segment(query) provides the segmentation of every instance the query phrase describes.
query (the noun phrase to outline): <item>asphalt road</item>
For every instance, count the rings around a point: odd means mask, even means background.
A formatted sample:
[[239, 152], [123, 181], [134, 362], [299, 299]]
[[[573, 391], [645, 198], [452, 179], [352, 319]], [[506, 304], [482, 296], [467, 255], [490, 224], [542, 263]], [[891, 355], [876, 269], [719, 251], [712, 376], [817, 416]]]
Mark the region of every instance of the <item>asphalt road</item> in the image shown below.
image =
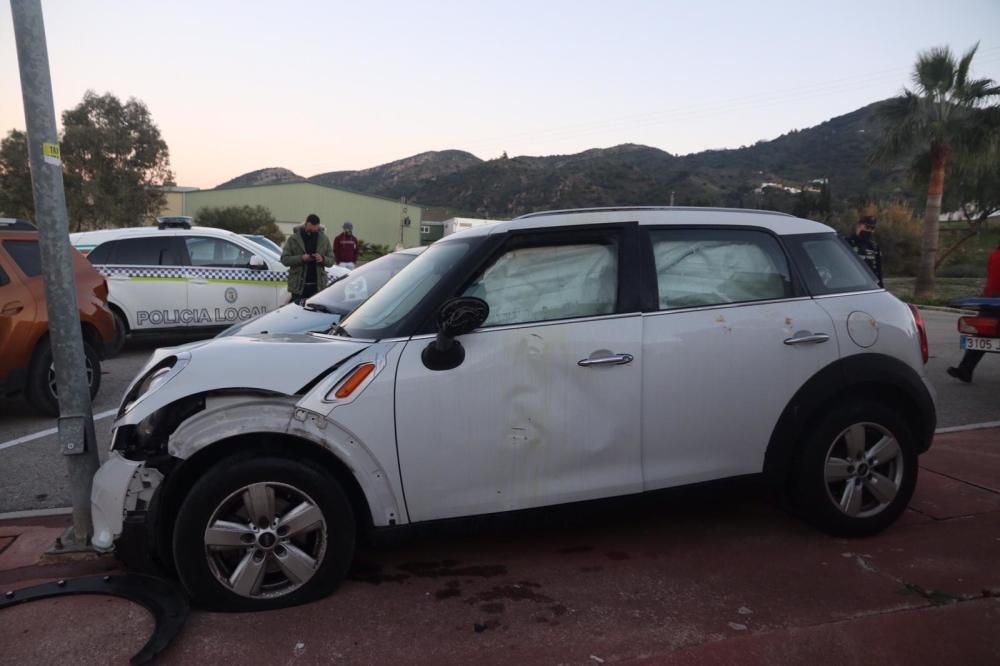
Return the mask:
[[[69, 506], [70, 502], [64, 461], [59, 451], [55, 432], [11, 446], [16, 440], [55, 428], [55, 419], [35, 416], [28, 405], [20, 398], [0, 400], [0, 513], [15, 511]], [[939, 427], [949, 427], [1000, 420], [1000, 355], [987, 355], [977, 369], [974, 383], [969, 386], [947, 376], [946, 368], [959, 362], [961, 356], [955, 324], [958, 314], [938, 311], [922, 311], [927, 326], [931, 356], [926, 369], [937, 391]], [[156, 347], [184, 342], [176, 338], [148, 338], [128, 344], [121, 355], [103, 364], [102, 385], [94, 405], [94, 414], [99, 415], [116, 409], [128, 384]], [[99, 450], [103, 458], [108, 447], [111, 415], [96, 422]]]

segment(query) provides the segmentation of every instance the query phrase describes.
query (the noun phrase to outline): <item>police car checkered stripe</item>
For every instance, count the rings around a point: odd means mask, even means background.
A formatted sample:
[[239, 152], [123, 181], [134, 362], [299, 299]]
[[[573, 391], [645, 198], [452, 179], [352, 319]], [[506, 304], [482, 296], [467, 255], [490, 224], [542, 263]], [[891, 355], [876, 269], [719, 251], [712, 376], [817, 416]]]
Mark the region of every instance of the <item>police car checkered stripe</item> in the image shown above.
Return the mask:
[[168, 266], [151, 267], [102, 265], [96, 267], [100, 273], [106, 277], [117, 276], [126, 276], [131, 278], [148, 279], [201, 279], [223, 281], [256, 282], [287, 282], [288, 271], [274, 271], [256, 270], [244, 268], [218, 268], [183, 266], [172, 267]]

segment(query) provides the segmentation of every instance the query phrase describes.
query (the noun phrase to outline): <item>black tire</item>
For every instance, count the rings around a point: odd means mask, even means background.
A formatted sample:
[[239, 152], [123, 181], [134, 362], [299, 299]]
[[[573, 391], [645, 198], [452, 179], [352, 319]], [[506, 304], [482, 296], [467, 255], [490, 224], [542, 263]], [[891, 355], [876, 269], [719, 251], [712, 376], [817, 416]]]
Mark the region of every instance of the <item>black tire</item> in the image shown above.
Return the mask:
[[116, 308], [110, 308], [114, 317], [115, 331], [115, 338], [106, 347], [106, 352], [107, 358], [112, 358], [118, 355], [124, 347], [129, 330], [127, 321], [123, 314]]
[[[840, 404], [827, 413], [806, 437], [803, 448], [793, 468], [789, 486], [793, 506], [809, 522], [834, 536], [860, 537], [875, 534], [892, 524], [906, 508], [914, 491], [918, 474], [918, 465], [915, 440], [905, 421], [897, 411], [885, 405], [863, 401], [854, 401]], [[883, 459], [895, 451], [893, 458], [877, 464], [880, 458], [869, 459], [867, 453], [888, 436], [897, 443], [898, 451], [890, 444], [881, 450]], [[850, 455], [852, 441], [855, 452], [859, 450], [857, 442], [863, 442], [866, 455]]]
[[[323, 470], [306, 462], [266, 456], [254, 458], [242, 457], [225, 459], [214, 466], [194, 485], [182, 504], [176, 519], [173, 540], [173, 556], [180, 580], [195, 602], [203, 608], [220, 611], [256, 611], [292, 606], [321, 598], [331, 594], [349, 570], [355, 547], [355, 520], [350, 502], [336, 480]], [[279, 521], [272, 522], [272, 539], [265, 543], [264, 530], [253, 530], [250, 542], [242, 541], [240, 545], [210, 550], [206, 545], [206, 531], [213, 518], [243, 524], [260, 522], [248, 519], [240, 492], [250, 486], [274, 490], [273, 512], [286, 518], [299, 500], [319, 509], [325, 524], [325, 538], [320, 535], [322, 528], [295, 536], [281, 537]], [[279, 551], [286, 543], [311, 556], [317, 563], [297, 588], [279, 563]], [[259, 585], [252, 585], [248, 595], [241, 595], [220, 579], [232, 579], [240, 565], [252, 562], [259, 555], [263, 574]], [[226, 507], [240, 507], [241, 515], [234, 514]]]
[[[37, 347], [30, 364], [25, 392], [29, 404], [42, 414], [49, 416], [59, 416], [59, 411], [57, 390], [53, 390], [50, 373], [53, 366], [53, 358], [50, 342], [47, 337]], [[101, 373], [100, 356], [94, 348], [85, 341], [84, 348], [91, 400], [97, 395], [101, 382]]]

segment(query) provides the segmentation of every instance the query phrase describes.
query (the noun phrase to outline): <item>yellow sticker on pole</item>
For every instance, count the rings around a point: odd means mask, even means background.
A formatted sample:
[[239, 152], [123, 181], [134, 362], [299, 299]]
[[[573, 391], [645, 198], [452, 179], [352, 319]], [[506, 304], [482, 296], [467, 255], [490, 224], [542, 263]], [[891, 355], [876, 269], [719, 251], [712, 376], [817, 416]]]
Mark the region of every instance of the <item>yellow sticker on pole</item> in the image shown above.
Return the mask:
[[42, 143], [42, 149], [43, 159], [46, 163], [58, 166], [61, 165], [61, 157], [60, 146], [55, 143]]

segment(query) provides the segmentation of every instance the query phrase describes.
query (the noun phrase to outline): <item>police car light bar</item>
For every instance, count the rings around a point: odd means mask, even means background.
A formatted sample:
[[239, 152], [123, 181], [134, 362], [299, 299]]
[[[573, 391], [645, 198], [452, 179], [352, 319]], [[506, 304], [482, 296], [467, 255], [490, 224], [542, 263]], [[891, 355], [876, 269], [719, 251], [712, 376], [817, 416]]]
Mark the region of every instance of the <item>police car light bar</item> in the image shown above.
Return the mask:
[[168, 229], [190, 229], [193, 218], [189, 216], [166, 216], [162, 217], [156, 217], [159, 230]]

